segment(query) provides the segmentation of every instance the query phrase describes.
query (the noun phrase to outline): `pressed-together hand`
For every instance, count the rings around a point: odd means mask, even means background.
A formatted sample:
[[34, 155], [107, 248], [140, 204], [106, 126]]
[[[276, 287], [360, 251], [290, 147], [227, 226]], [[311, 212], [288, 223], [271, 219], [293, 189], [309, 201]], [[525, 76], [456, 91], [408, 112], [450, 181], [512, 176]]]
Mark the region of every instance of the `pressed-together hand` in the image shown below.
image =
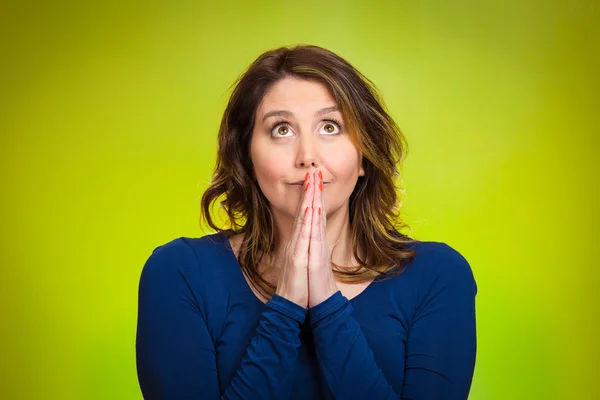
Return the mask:
[[331, 268], [329, 250], [326, 238], [326, 214], [325, 201], [323, 189], [323, 179], [321, 171], [317, 171], [313, 177], [316, 184], [313, 197], [312, 207], [313, 211], [311, 232], [310, 237], [308, 272], [308, 290], [309, 296], [308, 307], [312, 307], [327, 299], [337, 291], [337, 287], [333, 276], [333, 272]]
[[291, 238], [284, 252], [284, 264], [279, 277], [276, 294], [286, 298], [305, 308], [315, 306], [329, 297], [337, 291], [329, 260], [329, 252], [325, 232], [326, 224], [325, 201], [323, 194], [323, 184], [321, 171], [316, 171], [314, 175], [307, 172], [304, 184], [301, 190], [301, 197], [297, 211]]

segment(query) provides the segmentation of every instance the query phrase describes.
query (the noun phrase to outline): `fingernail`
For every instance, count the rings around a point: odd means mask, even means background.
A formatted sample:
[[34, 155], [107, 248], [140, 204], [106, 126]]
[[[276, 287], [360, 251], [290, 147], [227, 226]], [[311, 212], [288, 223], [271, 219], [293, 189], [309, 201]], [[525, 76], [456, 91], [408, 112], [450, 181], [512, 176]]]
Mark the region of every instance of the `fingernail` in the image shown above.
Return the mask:
[[319, 206], [318, 211], [319, 216], [321, 213], [321, 209]]
[[305, 176], [305, 181], [308, 181], [310, 175], [308, 171]]
[[318, 175], [321, 180], [323, 179], [322, 173], [319, 169]]
[[321, 192], [323, 189], [323, 183], [321, 180], [319, 183], [319, 188]]
[[309, 191], [308, 190], [310, 186], [310, 183], [311, 182], [307, 183], [305, 190], [305, 191]]
[[306, 207], [304, 215], [305, 213], [305, 216], [308, 211], [308, 208], [310, 207]]

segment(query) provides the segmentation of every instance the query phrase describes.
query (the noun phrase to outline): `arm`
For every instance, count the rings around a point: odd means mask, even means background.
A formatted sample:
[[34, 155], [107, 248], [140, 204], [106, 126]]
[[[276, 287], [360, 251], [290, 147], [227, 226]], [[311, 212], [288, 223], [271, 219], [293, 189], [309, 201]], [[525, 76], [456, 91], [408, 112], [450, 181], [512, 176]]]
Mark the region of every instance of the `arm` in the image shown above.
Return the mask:
[[325, 301], [309, 310], [309, 319], [314, 332], [316, 350], [322, 373], [335, 399], [369, 398], [380, 399], [433, 400], [441, 399], [448, 400], [467, 399], [473, 373], [475, 358], [475, 298], [476, 288], [470, 267], [462, 256], [447, 245], [442, 245], [435, 260], [438, 271], [421, 302], [410, 329], [406, 352], [406, 362], [402, 394], [396, 393], [377, 364], [357, 321], [353, 316], [351, 304], [339, 291]]
[[444, 243], [434, 256], [437, 272], [423, 297], [410, 328], [406, 356], [405, 374], [402, 395], [414, 400], [429, 399], [467, 400], [475, 367], [476, 349], [475, 297], [478, 290], [470, 266], [461, 254]]
[[140, 277], [136, 350], [138, 377], [144, 398], [149, 399], [270, 399], [281, 398], [282, 392], [290, 389], [299, 343], [300, 324], [305, 318], [305, 309], [275, 294], [267, 304], [267, 309], [262, 315], [255, 334], [235, 376], [221, 395], [219, 386], [214, 345], [198, 302], [202, 301], [189, 287], [185, 272], [191, 268], [199, 269], [198, 262], [191, 248], [181, 238], [155, 250], [146, 263]]

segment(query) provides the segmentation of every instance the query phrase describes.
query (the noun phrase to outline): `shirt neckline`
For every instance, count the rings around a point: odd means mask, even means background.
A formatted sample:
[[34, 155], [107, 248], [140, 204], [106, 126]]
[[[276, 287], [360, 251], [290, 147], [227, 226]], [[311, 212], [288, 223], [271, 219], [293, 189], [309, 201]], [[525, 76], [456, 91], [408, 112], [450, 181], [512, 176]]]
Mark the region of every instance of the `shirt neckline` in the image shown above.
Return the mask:
[[[238, 277], [242, 279], [244, 283], [244, 289], [248, 291], [253, 298], [254, 299], [263, 306], [267, 305], [255, 294], [245, 276], [234, 252], [229, 239], [224, 232], [219, 232], [218, 235], [221, 238], [227, 253], [231, 257], [237, 268]], [[351, 303], [355, 303], [355, 300], [362, 296], [363, 297], [370, 290], [371, 286], [378, 281], [377, 277], [372, 281], [359, 293], [355, 296], [347, 300]]]

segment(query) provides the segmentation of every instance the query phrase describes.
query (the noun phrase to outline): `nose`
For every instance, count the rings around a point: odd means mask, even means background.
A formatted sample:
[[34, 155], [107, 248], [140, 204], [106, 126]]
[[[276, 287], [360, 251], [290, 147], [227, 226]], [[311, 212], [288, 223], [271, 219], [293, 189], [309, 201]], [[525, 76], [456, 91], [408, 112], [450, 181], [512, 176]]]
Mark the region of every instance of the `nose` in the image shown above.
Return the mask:
[[320, 161], [318, 153], [318, 148], [317, 141], [314, 135], [306, 134], [304, 135], [300, 134], [297, 143], [298, 147], [296, 161], [296, 166], [301, 168], [304, 167], [312, 167], [316, 168], [320, 167]]

